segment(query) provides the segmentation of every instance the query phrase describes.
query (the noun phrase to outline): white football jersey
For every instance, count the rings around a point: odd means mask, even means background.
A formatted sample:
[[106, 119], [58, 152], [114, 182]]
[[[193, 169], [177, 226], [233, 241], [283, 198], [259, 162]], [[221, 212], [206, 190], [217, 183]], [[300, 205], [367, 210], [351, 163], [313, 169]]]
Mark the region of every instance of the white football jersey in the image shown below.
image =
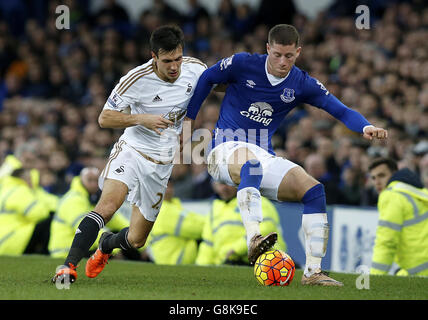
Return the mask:
[[141, 125], [134, 126], [126, 128], [120, 139], [139, 151], [159, 161], [167, 162], [172, 161], [179, 142], [178, 137], [181, 132], [183, 120], [185, 116], [188, 104], [194, 92], [198, 79], [207, 66], [198, 59], [190, 57], [183, 57], [180, 76], [174, 83], [167, 82], [160, 79], [153, 70], [153, 58], [144, 64], [133, 69], [120, 79], [119, 83], [116, 85], [103, 108], [118, 111], [126, 111], [129, 106], [131, 114], [163, 114], [164, 117], [174, 122], [174, 125], [164, 129], [161, 135]]

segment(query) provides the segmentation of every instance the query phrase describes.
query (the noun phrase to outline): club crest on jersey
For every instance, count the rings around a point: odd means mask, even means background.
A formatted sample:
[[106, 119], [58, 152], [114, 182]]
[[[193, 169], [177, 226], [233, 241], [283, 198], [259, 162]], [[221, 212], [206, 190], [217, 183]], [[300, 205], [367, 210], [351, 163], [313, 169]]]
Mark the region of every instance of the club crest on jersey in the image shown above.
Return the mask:
[[285, 88], [283, 93], [280, 96], [281, 100], [285, 102], [285, 103], [289, 103], [295, 100], [294, 91], [294, 90], [295, 89]]
[[116, 169], [113, 171], [117, 174], [120, 175], [124, 174], [124, 166], [122, 166], [124, 165], [120, 166]]
[[257, 102], [251, 104], [247, 111], [244, 110], [240, 112], [241, 115], [246, 117], [254, 121], [261, 123], [265, 126], [269, 125], [271, 123], [272, 119], [272, 115], [274, 110], [271, 105], [265, 102]]

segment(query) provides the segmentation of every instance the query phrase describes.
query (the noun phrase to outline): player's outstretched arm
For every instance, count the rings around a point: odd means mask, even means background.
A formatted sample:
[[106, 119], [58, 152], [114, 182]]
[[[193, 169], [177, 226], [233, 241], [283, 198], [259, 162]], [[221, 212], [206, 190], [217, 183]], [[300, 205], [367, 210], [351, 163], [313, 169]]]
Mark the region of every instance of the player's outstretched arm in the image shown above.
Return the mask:
[[344, 123], [348, 128], [356, 132], [362, 133], [363, 137], [368, 140], [379, 139], [386, 139], [388, 135], [386, 130], [380, 127], [376, 127], [368, 122], [365, 117], [358, 112], [346, 106], [342, 103], [335, 97], [330, 94], [330, 96], [326, 98], [329, 102], [322, 108], [332, 115], [337, 119]]
[[117, 111], [112, 110], [104, 109], [101, 113], [98, 119], [99, 124], [101, 128], [110, 128], [114, 129], [119, 128], [125, 128], [137, 125], [142, 125], [149, 129], [154, 130], [156, 133], [161, 134], [160, 129], [166, 129], [170, 125], [174, 124], [171, 120], [165, 119], [162, 115], [146, 114], [128, 114]]
[[345, 105], [333, 95], [317, 80], [309, 76], [306, 76], [304, 84], [304, 102], [325, 110], [334, 117], [346, 125], [351, 130], [362, 134], [365, 139], [373, 140], [373, 138], [382, 139], [386, 139], [388, 135], [386, 130], [382, 128], [376, 127], [369, 123], [367, 119], [361, 114]]

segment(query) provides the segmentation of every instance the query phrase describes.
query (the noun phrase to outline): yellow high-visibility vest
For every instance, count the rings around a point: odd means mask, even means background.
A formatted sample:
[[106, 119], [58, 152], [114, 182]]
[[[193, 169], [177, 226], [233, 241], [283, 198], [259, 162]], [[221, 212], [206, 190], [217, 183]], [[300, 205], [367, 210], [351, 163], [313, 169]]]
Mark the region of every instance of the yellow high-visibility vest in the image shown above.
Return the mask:
[[0, 255], [20, 255], [24, 252], [33, 233], [35, 227], [38, 222], [49, 217], [49, 209], [45, 202], [37, 196], [33, 189], [21, 178], [11, 176], [7, 176], [2, 179], [0, 186]]
[[428, 276], [428, 189], [424, 188], [417, 188], [411, 185], [398, 181], [393, 181], [387, 187], [379, 196], [378, 207], [379, 217], [371, 268], [371, 274], [387, 274], [394, 262], [401, 268], [399, 275], [419, 275]]
[[[246, 237], [246, 232], [237, 203], [237, 197], [227, 202], [219, 199], [213, 201], [212, 209], [210, 215], [207, 217], [202, 235], [203, 239], [200, 245], [196, 264], [201, 265], [219, 265], [224, 263], [230, 250], [236, 253], [228, 258], [232, 261], [248, 263]], [[262, 197], [262, 204], [263, 220], [260, 224], [260, 228], [261, 234], [265, 235], [271, 232], [278, 232], [278, 240], [274, 248], [281, 250], [286, 251], [286, 245], [283, 239], [278, 212], [272, 202], [266, 198]]]
[[153, 260], [157, 264], [165, 264], [169, 265], [186, 264], [193, 264], [196, 258], [198, 247], [198, 241], [200, 241], [203, 227], [205, 219], [204, 215], [197, 213], [184, 210], [179, 198], [173, 198], [170, 200], [164, 200], [160, 211], [147, 242], [147, 247]]

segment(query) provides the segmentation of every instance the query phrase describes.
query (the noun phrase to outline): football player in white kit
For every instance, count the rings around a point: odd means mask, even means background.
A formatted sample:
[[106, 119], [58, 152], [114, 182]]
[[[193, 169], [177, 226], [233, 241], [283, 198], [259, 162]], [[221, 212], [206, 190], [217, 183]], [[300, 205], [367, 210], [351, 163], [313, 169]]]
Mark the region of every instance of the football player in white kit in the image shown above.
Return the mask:
[[86, 267], [86, 275], [92, 278], [97, 276], [103, 269], [114, 248], [131, 249], [141, 248], [145, 243], [159, 212], [167, 185], [173, 166], [173, 158], [179, 144], [179, 137], [187, 107], [199, 77], [207, 66], [197, 59], [190, 57], [183, 57], [184, 39], [182, 30], [175, 26], [162, 26], [153, 32], [150, 39], [152, 59], [146, 63], [131, 70], [117, 84], [108, 99], [98, 119], [100, 126], [104, 128], [125, 128], [124, 132], [114, 146], [106, 165], [99, 178], [99, 185], [102, 190], [102, 194], [94, 210], [88, 213], [80, 223], [68, 255], [62, 267], [58, 268], [53, 280], [54, 282], [75, 281], [77, 277], [76, 268], [79, 261], [85, 256], [97, 237], [99, 232], [121, 206], [126, 199], [132, 204], [132, 214], [129, 228], [125, 228], [118, 233], [104, 232], [101, 236], [98, 249], [88, 260]]

